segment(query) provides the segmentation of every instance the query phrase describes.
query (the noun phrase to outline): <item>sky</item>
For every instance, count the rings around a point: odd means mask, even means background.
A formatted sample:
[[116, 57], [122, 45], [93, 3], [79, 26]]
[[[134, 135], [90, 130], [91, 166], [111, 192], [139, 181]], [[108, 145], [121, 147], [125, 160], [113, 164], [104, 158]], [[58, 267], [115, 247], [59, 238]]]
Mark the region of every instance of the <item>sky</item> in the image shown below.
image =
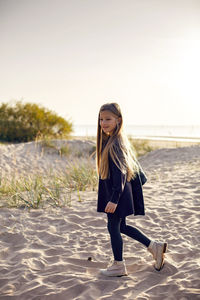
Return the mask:
[[1, 38], [0, 55], [0, 102], [17, 101], [37, 103], [55, 112], [75, 124], [96, 124], [99, 110], [101, 105], [108, 102], [117, 102], [121, 107], [125, 124], [130, 125], [200, 125], [200, 0], [55, 0], [0, 0], [0, 34]]

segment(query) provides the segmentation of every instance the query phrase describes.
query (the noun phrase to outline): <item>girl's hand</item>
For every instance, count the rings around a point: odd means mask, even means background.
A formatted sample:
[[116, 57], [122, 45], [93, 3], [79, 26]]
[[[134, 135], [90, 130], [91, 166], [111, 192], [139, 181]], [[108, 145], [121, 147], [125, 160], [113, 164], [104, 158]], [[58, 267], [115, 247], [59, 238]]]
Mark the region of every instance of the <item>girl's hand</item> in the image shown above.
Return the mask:
[[105, 211], [107, 213], [114, 213], [117, 207], [117, 204], [114, 203], [109, 201], [106, 206]]

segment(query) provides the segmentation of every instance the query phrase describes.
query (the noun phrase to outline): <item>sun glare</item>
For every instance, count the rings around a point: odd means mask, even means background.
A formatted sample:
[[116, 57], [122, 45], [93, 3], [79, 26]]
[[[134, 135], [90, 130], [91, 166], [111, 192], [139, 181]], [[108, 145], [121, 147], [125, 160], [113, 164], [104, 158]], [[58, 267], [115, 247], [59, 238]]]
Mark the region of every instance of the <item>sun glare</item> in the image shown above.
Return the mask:
[[180, 81], [183, 86], [182, 87], [185, 91], [189, 92], [190, 95], [194, 95], [196, 97], [199, 92], [199, 88], [200, 68], [200, 41], [196, 40], [190, 40], [192, 41], [183, 44], [180, 52], [179, 61], [178, 59], [179, 69]]

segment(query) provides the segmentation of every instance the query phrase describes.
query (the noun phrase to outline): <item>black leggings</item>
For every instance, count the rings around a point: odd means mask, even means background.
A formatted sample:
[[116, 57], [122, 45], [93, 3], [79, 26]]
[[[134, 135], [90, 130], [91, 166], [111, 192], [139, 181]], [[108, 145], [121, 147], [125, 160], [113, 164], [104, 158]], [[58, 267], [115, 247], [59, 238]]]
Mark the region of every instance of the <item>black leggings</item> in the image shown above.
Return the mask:
[[137, 229], [131, 226], [126, 225], [126, 218], [121, 218], [116, 214], [107, 213], [108, 222], [107, 225], [108, 230], [110, 234], [111, 244], [114, 257], [114, 259], [118, 261], [122, 261], [123, 259], [123, 242], [121, 234], [122, 233], [138, 241], [147, 247], [149, 246], [150, 242], [150, 240], [141, 232]]

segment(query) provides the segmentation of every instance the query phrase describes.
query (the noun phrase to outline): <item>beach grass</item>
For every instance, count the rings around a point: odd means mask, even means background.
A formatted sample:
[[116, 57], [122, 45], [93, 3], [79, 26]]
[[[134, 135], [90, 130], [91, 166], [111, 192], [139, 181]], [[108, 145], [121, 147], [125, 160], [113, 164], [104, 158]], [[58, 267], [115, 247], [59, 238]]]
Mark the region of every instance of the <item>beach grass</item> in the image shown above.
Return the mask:
[[46, 151], [53, 150], [53, 151], [61, 156], [66, 156], [66, 157], [73, 153], [72, 152], [72, 151], [68, 145], [66, 145], [59, 147], [56, 145], [53, 139], [49, 137], [45, 137], [44, 139], [40, 140], [39, 139], [37, 140], [36, 141], [37, 144], [40, 144], [44, 152]]
[[149, 140], [137, 140], [130, 137], [129, 138], [130, 143], [132, 146], [134, 151], [137, 158], [139, 158], [139, 157], [144, 155], [149, 152], [153, 151], [154, 149], [150, 144], [148, 141]]
[[16, 207], [39, 208], [47, 206], [57, 206], [61, 207], [65, 205], [71, 205], [71, 193], [77, 193], [80, 202], [81, 200], [80, 191], [95, 190], [97, 189], [97, 178], [96, 169], [89, 158], [87, 161], [71, 162], [67, 167], [65, 172], [61, 174], [51, 174], [45, 175], [37, 174], [29, 176], [16, 178], [15, 176], [8, 178], [0, 178], [0, 207]]
[[[61, 207], [66, 205], [71, 206], [72, 204], [72, 194], [77, 192], [79, 201], [82, 202], [81, 193], [83, 191], [97, 191], [98, 179], [95, 166], [95, 157], [96, 145], [91, 145], [91, 149], [89, 150], [87, 158], [84, 156], [86, 155], [83, 151], [75, 149], [74, 152], [67, 144], [59, 148], [51, 139], [47, 138], [41, 141], [37, 141], [37, 143], [41, 143], [42, 151], [46, 152], [50, 151], [51, 154], [55, 154], [69, 158], [68, 162], [66, 166], [65, 172], [59, 173], [39, 174], [35, 173], [28, 176], [21, 176], [14, 174], [8, 178], [0, 177], [0, 207], [9, 207], [32, 208], [36, 209], [48, 206]], [[142, 141], [130, 140], [135, 152], [137, 158], [152, 150], [147, 141]]]

